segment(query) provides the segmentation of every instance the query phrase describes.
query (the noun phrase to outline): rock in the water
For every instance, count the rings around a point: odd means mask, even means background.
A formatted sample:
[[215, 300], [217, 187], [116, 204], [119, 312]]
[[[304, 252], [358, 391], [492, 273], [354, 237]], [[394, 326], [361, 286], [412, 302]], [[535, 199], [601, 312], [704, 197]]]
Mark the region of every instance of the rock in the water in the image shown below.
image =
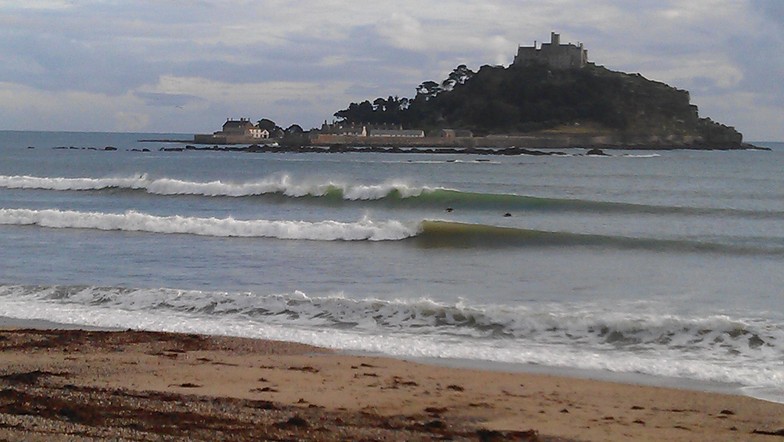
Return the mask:
[[591, 148], [586, 154], [586, 155], [603, 156], [607, 156], [607, 154], [602, 150], [598, 148]]

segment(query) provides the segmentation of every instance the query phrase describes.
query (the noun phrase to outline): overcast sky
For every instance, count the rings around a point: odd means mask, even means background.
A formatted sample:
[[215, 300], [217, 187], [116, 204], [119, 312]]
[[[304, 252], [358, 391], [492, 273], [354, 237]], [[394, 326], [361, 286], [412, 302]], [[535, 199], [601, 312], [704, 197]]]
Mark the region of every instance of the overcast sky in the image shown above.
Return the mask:
[[227, 117], [270, 118], [284, 127], [297, 122], [306, 129], [317, 126], [351, 102], [391, 95], [413, 97], [417, 85], [426, 80], [442, 81], [454, 67], [462, 63], [475, 70], [485, 64], [510, 64], [518, 46], [549, 40], [551, 30], [561, 33], [561, 42], [584, 42], [590, 60], [613, 70], [635, 72], [691, 92], [692, 103], [699, 106], [700, 115], [734, 126], [749, 140], [784, 140], [784, 0], [694, 0], [584, 1], [572, 0], [392, 1], [284, 0], [133, 0], [0, 0], [0, 129], [37, 130], [177, 132], [190, 133], [217, 131]]

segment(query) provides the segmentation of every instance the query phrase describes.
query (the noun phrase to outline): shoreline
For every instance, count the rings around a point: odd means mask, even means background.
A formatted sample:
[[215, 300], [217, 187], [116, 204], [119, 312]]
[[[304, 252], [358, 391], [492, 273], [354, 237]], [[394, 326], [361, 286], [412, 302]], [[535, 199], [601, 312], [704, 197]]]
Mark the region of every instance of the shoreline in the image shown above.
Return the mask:
[[365, 354], [361, 352], [348, 352], [349, 355], [387, 357], [408, 360], [419, 363], [450, 368], [467, 369], [492, 372], [515, 373], [538, 375], [548, 375], [572, 379], [580, 379], [588, 381], [606, 382], [618, 384], [663, 388], [739, 396], [750, 397], [784, 405], [784, 397], [781, 401], [758, 398], [745, 393], [742, 385], [692, 379], [668, 377], [655, 375], [625, 372], [618, 372], [570, 367], [564, 367], [530, 364], [525, 364], [491, 361], [421, 357], [401, 358], [379, 354]]
[[[289, 342], [159, 332], [28, 329], [0, 327], [0, 349], [6, 363], [0, 369], [0, 379], [5, 397], [25, 398], [35, 405], [33, 414], [0, 400], [0, 438], [26, 438], [38, 434], [40, 426], [60, 428], [47, 436], [77, 431], [100, 437], [150, 437], [168, 434], [175, 425], [180, 437], [209, 438], [246, 419], [239, 440], [292, 437], [305, 440], [331, 440], [390, 437], [423, 440], [448, 437], [458, 440], [693, 440], [696, 436], [710, 440], [763, 440], [784, 430], [784, 405], [743, 396], [603, 381], [543, 373], [513, 372], [438, 365], [374, 355], [355, 355]], [[196, 413], [199, 419], [160, 422], [154, 414], [137, 412], [170, 407], [167, 413]], [[109, 401], [113, 407], [98, 406], [95, 401]], [[129, 409], [135, 410], [133, 418], [124, 417]], [[230, 408], [230, 423], [225, 410]]]
[[[396, 153], [419, 154], [459, 154], [513, 156], [518, 155], [545, 156], [556, 155], [570, 155], [562, 150], [584, 150], [586, 155], [608, 155], [603, 151], [639, 151], [643, 152], [656, 151], [690, 150], [699, 151], [771, 151], [770, 148], [744, 144], [736, 146], [670, 146], [652, 145], [648, 146], [632, 145], [583, 145], [552, 147], [485, 146], [481, 147], [451, 146], [435, 146], [403, 143], [397, 144], [367, 144], [339, 143], [327, 145], [299, 145], [255, 144], [244, 143], [238, 144], [217, 144], [188, 142], [184, 147], [161, 147], [158, 151], [171, 152], [201, 151], [222, 152], [270, 153]], [[158, 142], [174, 142], [182, 144], [187, 143], [182, 141], [168, 141], [158, 140]], [[141, 143], [152, 140], [140, 140]], [[194, 144], [201, 144], [201, 148]]]
[[[628, 372], [619, 372], [596, 369], [556, 366], [474, 359], [394, 355], [370, 351], [337, 349], [293, 341], [284, 341], [292, 344], [311, 346], [344, 356], [359, 357], [380, 358], [414, 362], [418, 364], [455, 369], [464, 369], [488, 372], [511, 373], [538, 375], [550, 375], [564, 378], [672, 389], [747, 397], [784, 405], [784, 392], [769, 393], [769, 389], [745, 386], [741, 384], [697, 379], [670, 377], [660, 375]], [[155, 333], [186, 334], [189, 332], [127, 329], [116, 327], [106, 327], [63, 323], [40, 319], [23, 319], [0, 316], [0, 331], [10, 329], [106, 331], [107, 332], [140, 331]], [[272, 338], [245, 337], [226, 335], [204, 335], [225, 338], [264, 340], [276, 340]]]
[[[434, 137], [371, 137], [327, 136], [310, 140], [293, 139], [255, 139], [251, 138], [229, 142], [217, 140], [181, 139], [166, 138], [156, 139], [138, 139], [138, 143], [170, 143], [185, 144], [184, 150], [224, 150], [228, 151], [243, 150], [253, 152], [338, 152], [445, 153], [502, 154], [511, 155], [530, 152], [541, 155], [557, 154], [559, 149], [651, 151], [688, 150], [718, 151], [737, 150], [755, 150], [770, 151], [770, 148], [745, 142], [710, 143], [678, 140], [672, 141], [657, 137], [653, 140], [644, 137], [638, 138], [633, 137], [625, 141], [608, 136], [588, 137], [566, 135], [545, 136], [500, 136], [444, 138]], [[180, 147], [164, 149], [180, 151]]]

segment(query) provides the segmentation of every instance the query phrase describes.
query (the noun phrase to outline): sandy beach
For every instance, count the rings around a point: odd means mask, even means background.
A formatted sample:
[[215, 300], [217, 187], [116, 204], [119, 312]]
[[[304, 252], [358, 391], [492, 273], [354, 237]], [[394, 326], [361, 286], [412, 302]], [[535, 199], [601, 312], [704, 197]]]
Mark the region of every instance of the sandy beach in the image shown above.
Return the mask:
[[784, 436], [784, 405], [738, 396], [521, 373], [506, 373], [435, 366], [388, 358], [345, 355], [301, 344], [247, 339], [132, 331], [39, 330], [6, 328], [0, 331], [0, 440], [345, 440], [573, 440], [590, 441], [731, 440], [772, 441]]

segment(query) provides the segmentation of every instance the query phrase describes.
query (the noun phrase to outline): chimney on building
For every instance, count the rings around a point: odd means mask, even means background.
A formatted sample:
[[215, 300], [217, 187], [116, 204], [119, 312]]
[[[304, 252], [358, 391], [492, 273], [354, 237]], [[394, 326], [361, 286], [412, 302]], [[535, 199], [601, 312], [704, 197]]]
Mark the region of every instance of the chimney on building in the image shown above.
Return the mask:
[[560, 34], [553, 32], [551, 32], [551, 45], [556, 46], [560, 45]]

